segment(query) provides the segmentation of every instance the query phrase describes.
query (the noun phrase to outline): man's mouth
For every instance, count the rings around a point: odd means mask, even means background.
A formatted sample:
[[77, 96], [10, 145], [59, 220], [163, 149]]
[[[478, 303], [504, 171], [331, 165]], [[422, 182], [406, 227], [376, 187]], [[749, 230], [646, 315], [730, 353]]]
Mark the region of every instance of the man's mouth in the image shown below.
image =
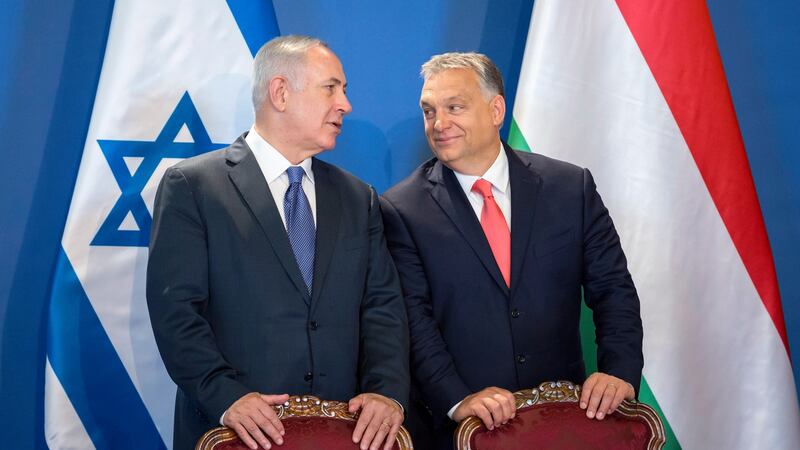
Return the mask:
[[439, 136], [434, 138], [435, 143], [439, 145], [445, 145], [449, 144], [453, 142], [461, 136]]

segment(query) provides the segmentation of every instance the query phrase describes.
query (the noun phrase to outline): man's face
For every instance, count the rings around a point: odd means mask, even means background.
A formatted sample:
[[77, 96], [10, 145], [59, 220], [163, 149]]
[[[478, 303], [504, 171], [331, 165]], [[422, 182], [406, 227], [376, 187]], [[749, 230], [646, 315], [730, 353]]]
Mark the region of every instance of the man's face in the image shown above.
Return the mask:
[[305, 65], [301, 75], [302, 89], [297, 91], [290, 90], [286, 110], [290, 117], [289, 125], [292, 131], [292, 141], [300, 151], [316, 153], [333, 148], [336, 142], [336, 138], [341, 132], [343, 117], [353, 110], [346, 96], [346, 80], [341, 63], [334, 53], [324, 47], [318, 46], [312, 48], [307, 52]]
[[423, 85], [420, 101], [420, 105], [423, 112], [426, 136], [431, 149], [438, 159], [455, 171], [472, 175], [482, 175], [492, 163], [496, 157], [499, 147], [499, 128], [502, 123], [505, 111], [505, 105], [502, 96], [496, 95], [487, 101], [482, 91], [477, 76], [472, 70], [454, 69], [441, 72], [430, 77]]

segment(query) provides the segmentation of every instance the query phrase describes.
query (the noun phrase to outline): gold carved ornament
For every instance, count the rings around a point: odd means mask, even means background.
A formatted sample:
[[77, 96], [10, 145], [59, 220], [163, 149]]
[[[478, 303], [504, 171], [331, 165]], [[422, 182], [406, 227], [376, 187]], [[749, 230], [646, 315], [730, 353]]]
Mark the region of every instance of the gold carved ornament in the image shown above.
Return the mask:
[[[521, 390], [513, 393], [516, 403], [517, 410], [542, 404], [567, 402], [578, 403], [582, 386], [566, 381], [549, 381], [540, 384], [537, 388]], [[644, 421], [650, 430], [651, 435], [646, 448], [650, 450], [660, 450], [666, 442], [664, 427], [656, 412], [648, 405], [635, 401], [623, 400], [614, 413], [630, 418]], [[474, 415], [463, 420], [459, 425], [455, 433], [456, 448], [460, 450], [473, 450], [470, 443], [473, 433], [483, 426], [482, 421]]]
[[[315, 417], [330, 418], [355, 422], [358, 417], [358, 413], [350, 413], [348, 409], [348, 403], [344, 402], [323, 400], [311, 395], [291, 396], [287, 401], [280, 405], [273, 406], [278, 418], [282, 420], [299, 417]], [[227, 427], [217, 427], [205, 433], [197, 443], [195, 450], [212, 450], [217, 445], [239, 439], [235, 431]], [[401, 426], [396, 436], [396, 442], [400, 450], [413, 450], [413, 445], [408, 431]]]

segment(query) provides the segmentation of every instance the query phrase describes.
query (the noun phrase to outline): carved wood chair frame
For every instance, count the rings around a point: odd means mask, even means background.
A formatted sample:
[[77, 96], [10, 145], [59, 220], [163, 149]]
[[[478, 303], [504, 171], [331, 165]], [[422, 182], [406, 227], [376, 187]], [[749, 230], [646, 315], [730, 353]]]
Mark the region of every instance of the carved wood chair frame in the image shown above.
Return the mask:
[[[356, 422], [359, 413], [349, 413], [348, 408], [348, 403], [344, 402], [322, 400], [312, 395], [292, 396], [284, 403], [273, 407], [277, 414], [278, 418], [282, 420], [295, 417], [316, 417], [331, 418]], [[217, 427], [205, 433], [197, 443], [195, 450], [213, 450], [217, 445], [238, 439], [236, 432], [228, 427]], [[411, 438], [407, 430], [401, 426], [396, 437], [396, 442], [400, 450], [413, 450]]]
[[[577, 403], [580, 397], [581, 386], [567, 381], [551, 381], [542, 383], [538, 387], [514, 392], [517, 410], [540, 404], [568, 402]], [[624, 400], [616, 410], [616, 414], [646, 422], [651, 434], [646, 450], [661, 450], [666, 441], [664, 426], [656, 412], [648, 405], [635, 401]], [[483, 427], [482, 420], [473, 416], [461, 421], [455, 433], [456, 450], [474, 450], [470, 444], [472, 436], [479, 428]]]

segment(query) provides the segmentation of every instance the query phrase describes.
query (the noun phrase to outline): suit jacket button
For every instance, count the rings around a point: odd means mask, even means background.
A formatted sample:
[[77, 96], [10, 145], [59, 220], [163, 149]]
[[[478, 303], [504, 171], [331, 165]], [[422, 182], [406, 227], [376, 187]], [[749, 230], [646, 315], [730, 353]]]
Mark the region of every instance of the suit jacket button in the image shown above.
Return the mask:
[[518, 318], [520, 316], [520, 312], [516, 309], [513, 309], [511, 313], [512, 318]]
[[312, 330], [316, 330], [318, 327], [318, 322], [316, 321], [310, 321], [309, 324], [309, 328]]
[[313, 378], [313, 374], [310, 372], [309, 372], [305, 374], [304, 379], [306, 382], [310, 382]]
[[517, 362], [521, 364], [524, 364], [526, 361], [526, 356], [522, 354], [518, 354], [520, 355], [517, 355]]

